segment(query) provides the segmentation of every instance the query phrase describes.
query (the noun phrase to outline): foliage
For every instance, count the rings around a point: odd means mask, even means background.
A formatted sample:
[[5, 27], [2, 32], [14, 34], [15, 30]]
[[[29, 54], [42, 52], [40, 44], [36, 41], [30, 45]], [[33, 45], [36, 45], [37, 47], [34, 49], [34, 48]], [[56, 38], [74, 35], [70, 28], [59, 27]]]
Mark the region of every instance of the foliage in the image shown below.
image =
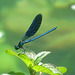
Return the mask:
[[[27, 66], [30, 72], [30, 75], [37, 75], [35, 74], [39, 72], [39, 75], [43, 75], [41, 74], [46, 73], [50, 75], [62, 75], [68, 70], [64, 67], [58, 67], [50, 63], [45, 63], [45, 64], [40, 61], [46, 56], [52, 52], [47, 51], [43, 51], [37, 54], [36, 54], [32, 51], [26, 50], [28, 51], [17, 53], [11, 50], [7, 49], [6, 52], [7, 54], [11, 55], [16, 56], [22, 60]], [[16, 73], [14, 72], [9, 72], [11, 73]], [[19, 72], [18, 75], [20, 75]], [[15, 74], [15, 75], [16, 75], [17, 74]]]
[[17, 73], [12, 71], [6, 74], [0, 74], [3, 75], [26, 75], [24, 73], [18, 72]]

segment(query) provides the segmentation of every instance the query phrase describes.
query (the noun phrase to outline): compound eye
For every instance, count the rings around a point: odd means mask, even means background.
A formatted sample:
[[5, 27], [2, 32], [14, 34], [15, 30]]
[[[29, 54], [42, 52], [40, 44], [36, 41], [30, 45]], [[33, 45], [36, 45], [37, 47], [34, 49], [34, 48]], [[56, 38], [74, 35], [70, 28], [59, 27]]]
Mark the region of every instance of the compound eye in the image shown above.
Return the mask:
[[20, 48], [17, 46], [15, 46], [15, 49], [18, 50]]

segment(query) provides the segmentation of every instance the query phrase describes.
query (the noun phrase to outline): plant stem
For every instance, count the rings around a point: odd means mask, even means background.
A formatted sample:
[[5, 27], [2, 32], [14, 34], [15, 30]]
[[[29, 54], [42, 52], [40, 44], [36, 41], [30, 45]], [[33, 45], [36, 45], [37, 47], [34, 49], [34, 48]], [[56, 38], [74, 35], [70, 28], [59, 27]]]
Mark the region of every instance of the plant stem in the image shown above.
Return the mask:
[[36, 72], [30, 68], [29, 71], [30, 71], [30, 75], [36, 75]]
[[40, 72], [39, 75], [42, 75], [42, 72]]

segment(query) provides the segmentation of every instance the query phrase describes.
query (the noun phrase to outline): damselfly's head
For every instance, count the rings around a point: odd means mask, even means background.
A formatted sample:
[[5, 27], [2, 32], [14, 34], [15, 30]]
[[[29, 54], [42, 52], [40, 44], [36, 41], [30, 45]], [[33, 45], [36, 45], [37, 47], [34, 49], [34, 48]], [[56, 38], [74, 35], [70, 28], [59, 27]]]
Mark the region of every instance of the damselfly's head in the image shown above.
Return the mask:
[[25, 42], [21, 41], [18, 43], [18, 46], [15, 46], [15, 48], [17, 51], [20, 47], [21, 49], [24, 43]]
[[19, 46], [15, 46], [15, 49], [18, 50], [19, 48]]

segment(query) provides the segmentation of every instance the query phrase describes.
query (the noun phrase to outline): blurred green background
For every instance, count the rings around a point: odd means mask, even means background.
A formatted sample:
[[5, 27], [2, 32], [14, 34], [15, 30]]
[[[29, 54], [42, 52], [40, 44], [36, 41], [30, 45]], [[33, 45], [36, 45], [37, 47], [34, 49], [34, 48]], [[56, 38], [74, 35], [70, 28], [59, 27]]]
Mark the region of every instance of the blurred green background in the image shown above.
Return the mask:
[[16, 51], [14, 48], [14, 46], [18, 44], [18, 43], [24, 35], [26, 31], [27, 31], [33, 20], [36, 15], [40, 13], [43, 15], [43, 18], [41, 26], [37, 33], [32, 37], [32, 38], [42, 34], [46, 32], [52, 28], [56, 26], [59, 27], [56, 30], [43, 37], [42, 37], [39, 39], [29, 43], [23, 46], [27, 46], [28, 48], [26, 49], [32, 50], [37, 53], [44, 50], [48, 50], [52, 52], [51, 54], [46, 57], [45, 58], [45, 59], [41, 61], [45, 63], [50, 63], [54, 64], [58, 66], [63, 66], [67, 67], [68, 71], [63, 75], [74, 75], [75, 73], [75, 0], [0, 0], [0, 74], [2, 73], [6, 73], [11, 71], [20, 72], [26, 73], [26, 75], [29, 75], [29, 72], [26, 66], [21, 60], [16, 57], [7, 55], [5, 52], [6, 48], [7, 49], [13, 50], [17, 52], [18, 52], [22, 50]]

